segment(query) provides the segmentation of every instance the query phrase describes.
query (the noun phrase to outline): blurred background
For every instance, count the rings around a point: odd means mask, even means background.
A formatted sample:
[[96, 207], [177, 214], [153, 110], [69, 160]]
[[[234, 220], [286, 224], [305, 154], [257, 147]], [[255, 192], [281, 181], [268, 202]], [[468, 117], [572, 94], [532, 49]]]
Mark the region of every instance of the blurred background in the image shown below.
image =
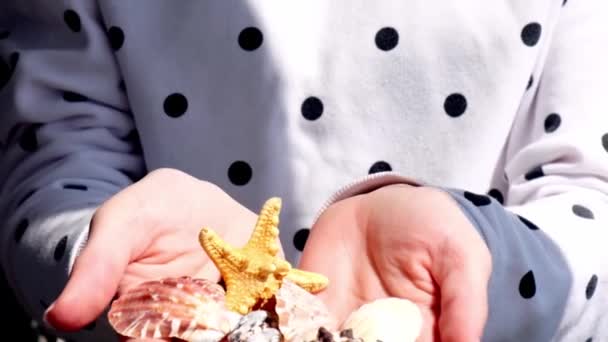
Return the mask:
[[6, 341], [5, 337], [12, 336], [17, 336], [10, 341], [28, 342], [65, 342], [65, 340], [58, 338], [47, 332], [36, 322], [31, 319], [20, 306], [13, 294], [12, 290], [8, 285], [1, 271], [0, 273], [0, 305], [3, 313], [0, 319], [0, 329], [2, 332], [2, 341]]

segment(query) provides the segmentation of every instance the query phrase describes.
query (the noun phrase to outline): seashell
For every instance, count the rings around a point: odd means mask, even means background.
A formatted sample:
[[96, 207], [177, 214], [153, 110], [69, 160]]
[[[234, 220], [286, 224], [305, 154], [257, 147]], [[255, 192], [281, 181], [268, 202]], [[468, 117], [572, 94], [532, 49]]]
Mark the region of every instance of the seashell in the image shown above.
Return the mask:
[[228, 342], [277, 342], [281, 341], [281, 333], [276, 329], [271, 327], [269, 323], [269, 316], [267, 311], [260, 310], [256, 310], [242, 317], [236, 327], [228, 336]]
[[374, 301], [363, 305], [349, 315], [342, 325], [341, 329], [350, 329], [355, 337], [363, 339], [365, 341], [379, 341], [390, 342], [394, 341], [405, 342], [413, 342], [418, 338], [421, 332], [423, 323], [422, 314], [420, 310], [416, 304], [406, 299], [392, 297], [380, 299]]
[[284, 279], [281, 287], [275, 295], [276, 301], [275, 311], [278, 317], [278, 322], [279, 328], [286, 342], [316, 341], [320, 326], [330, 328], [336, 326], [335, 322], [325, 304], [317, 297], [288, 279]]
[[109, 322], [115, 331], [124, 336], [135, 338], [177, 338], [188, 341], [219, 341], [235, 327], [242, 315], [227, 309], [224, 302], [225, 290], [219, 285], [206, 279], [194, 279], [190, 277], [179, 277], [144, 282], [133, 288], [112, 303], [108, 316]]

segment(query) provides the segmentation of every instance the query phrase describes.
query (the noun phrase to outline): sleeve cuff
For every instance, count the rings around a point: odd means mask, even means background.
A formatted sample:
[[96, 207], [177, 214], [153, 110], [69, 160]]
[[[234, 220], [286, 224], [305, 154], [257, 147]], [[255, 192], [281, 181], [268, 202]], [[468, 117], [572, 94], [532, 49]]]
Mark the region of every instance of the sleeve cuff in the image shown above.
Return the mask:
[[314, 218], [313, 222], [316, 222], [323, 212], [333, 204], [344, 199], [373, 191], [382, 187], [394, 184], [406, 184], [414, 186], [428, 186], [425, 183], [418, 179], [407, 177], [392, 171], [374, 173], [363, 177], [362, 177], [351, 182], [342, 187], [332, 194], [328, 200], [323, 205]]

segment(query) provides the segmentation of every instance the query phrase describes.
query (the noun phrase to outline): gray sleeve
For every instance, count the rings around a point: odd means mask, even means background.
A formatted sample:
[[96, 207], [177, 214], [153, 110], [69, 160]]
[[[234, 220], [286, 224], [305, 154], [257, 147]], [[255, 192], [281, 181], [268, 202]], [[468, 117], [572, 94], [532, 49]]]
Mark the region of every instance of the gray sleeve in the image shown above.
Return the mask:
[[65, 284], [75, 256], [87, 237], [89, 221], [96, 207], [144, 173], [144, 164], [125, 93], [119, 85], [122, 80], [95, 1], [65, 1], [57, 2], [21, 0], [0, 2], [0, 223], [0, 257], [7, 280], [28, 313], [39, 321], [45, 309], [57, 296]]
[[[483, 341], [575, 341], [601, 340], [608, 336], [608, 332], [602, 324], [606, 302], [606, 290], [602, 286], [606, 269], [599, 253], [601, 246], [596, 242], [606, 237], [589, 218], [594, 214], [588, 209], [576, 209], [580, 215], [560, 209], [559, 203], [570, 203], [570, 199], [556, 197], [545, 199], [546, 205], [542, 201], [530, 204], [528, 210], [535, 219], [518, 214], [503, 206], [497, 198], [456, 189], [442, 189], [451, 195], [486, 242], [492, 257], [492, 271], [488, 292], [489, 315], [484, 334]], [[546, 228], [538, 213], [557, 217], [561, 220], [561, 224]]]

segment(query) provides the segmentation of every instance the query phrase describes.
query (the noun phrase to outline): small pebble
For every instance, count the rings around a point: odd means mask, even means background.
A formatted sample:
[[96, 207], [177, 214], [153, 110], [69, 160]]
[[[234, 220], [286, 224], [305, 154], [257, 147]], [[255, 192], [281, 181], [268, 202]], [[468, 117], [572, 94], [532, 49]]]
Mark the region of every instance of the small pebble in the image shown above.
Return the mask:
[[354, 338], [353, 332], [352, 329], [345, 329], [340, 332], [340, 337]]
[[317, 340], [319, 342], [334, 342], [333, 335], [332, 333], [325, 328], [324, 327], [320, 327], [318, 331]]
[[242, 317], [233, 331], [228, 334], [228, 342], [279, 342], [281, 339], [281, 334], [277, 329], [270, 327], [267, 321], [268, 319], [268, 312], [261, 310], [256, 310]]

